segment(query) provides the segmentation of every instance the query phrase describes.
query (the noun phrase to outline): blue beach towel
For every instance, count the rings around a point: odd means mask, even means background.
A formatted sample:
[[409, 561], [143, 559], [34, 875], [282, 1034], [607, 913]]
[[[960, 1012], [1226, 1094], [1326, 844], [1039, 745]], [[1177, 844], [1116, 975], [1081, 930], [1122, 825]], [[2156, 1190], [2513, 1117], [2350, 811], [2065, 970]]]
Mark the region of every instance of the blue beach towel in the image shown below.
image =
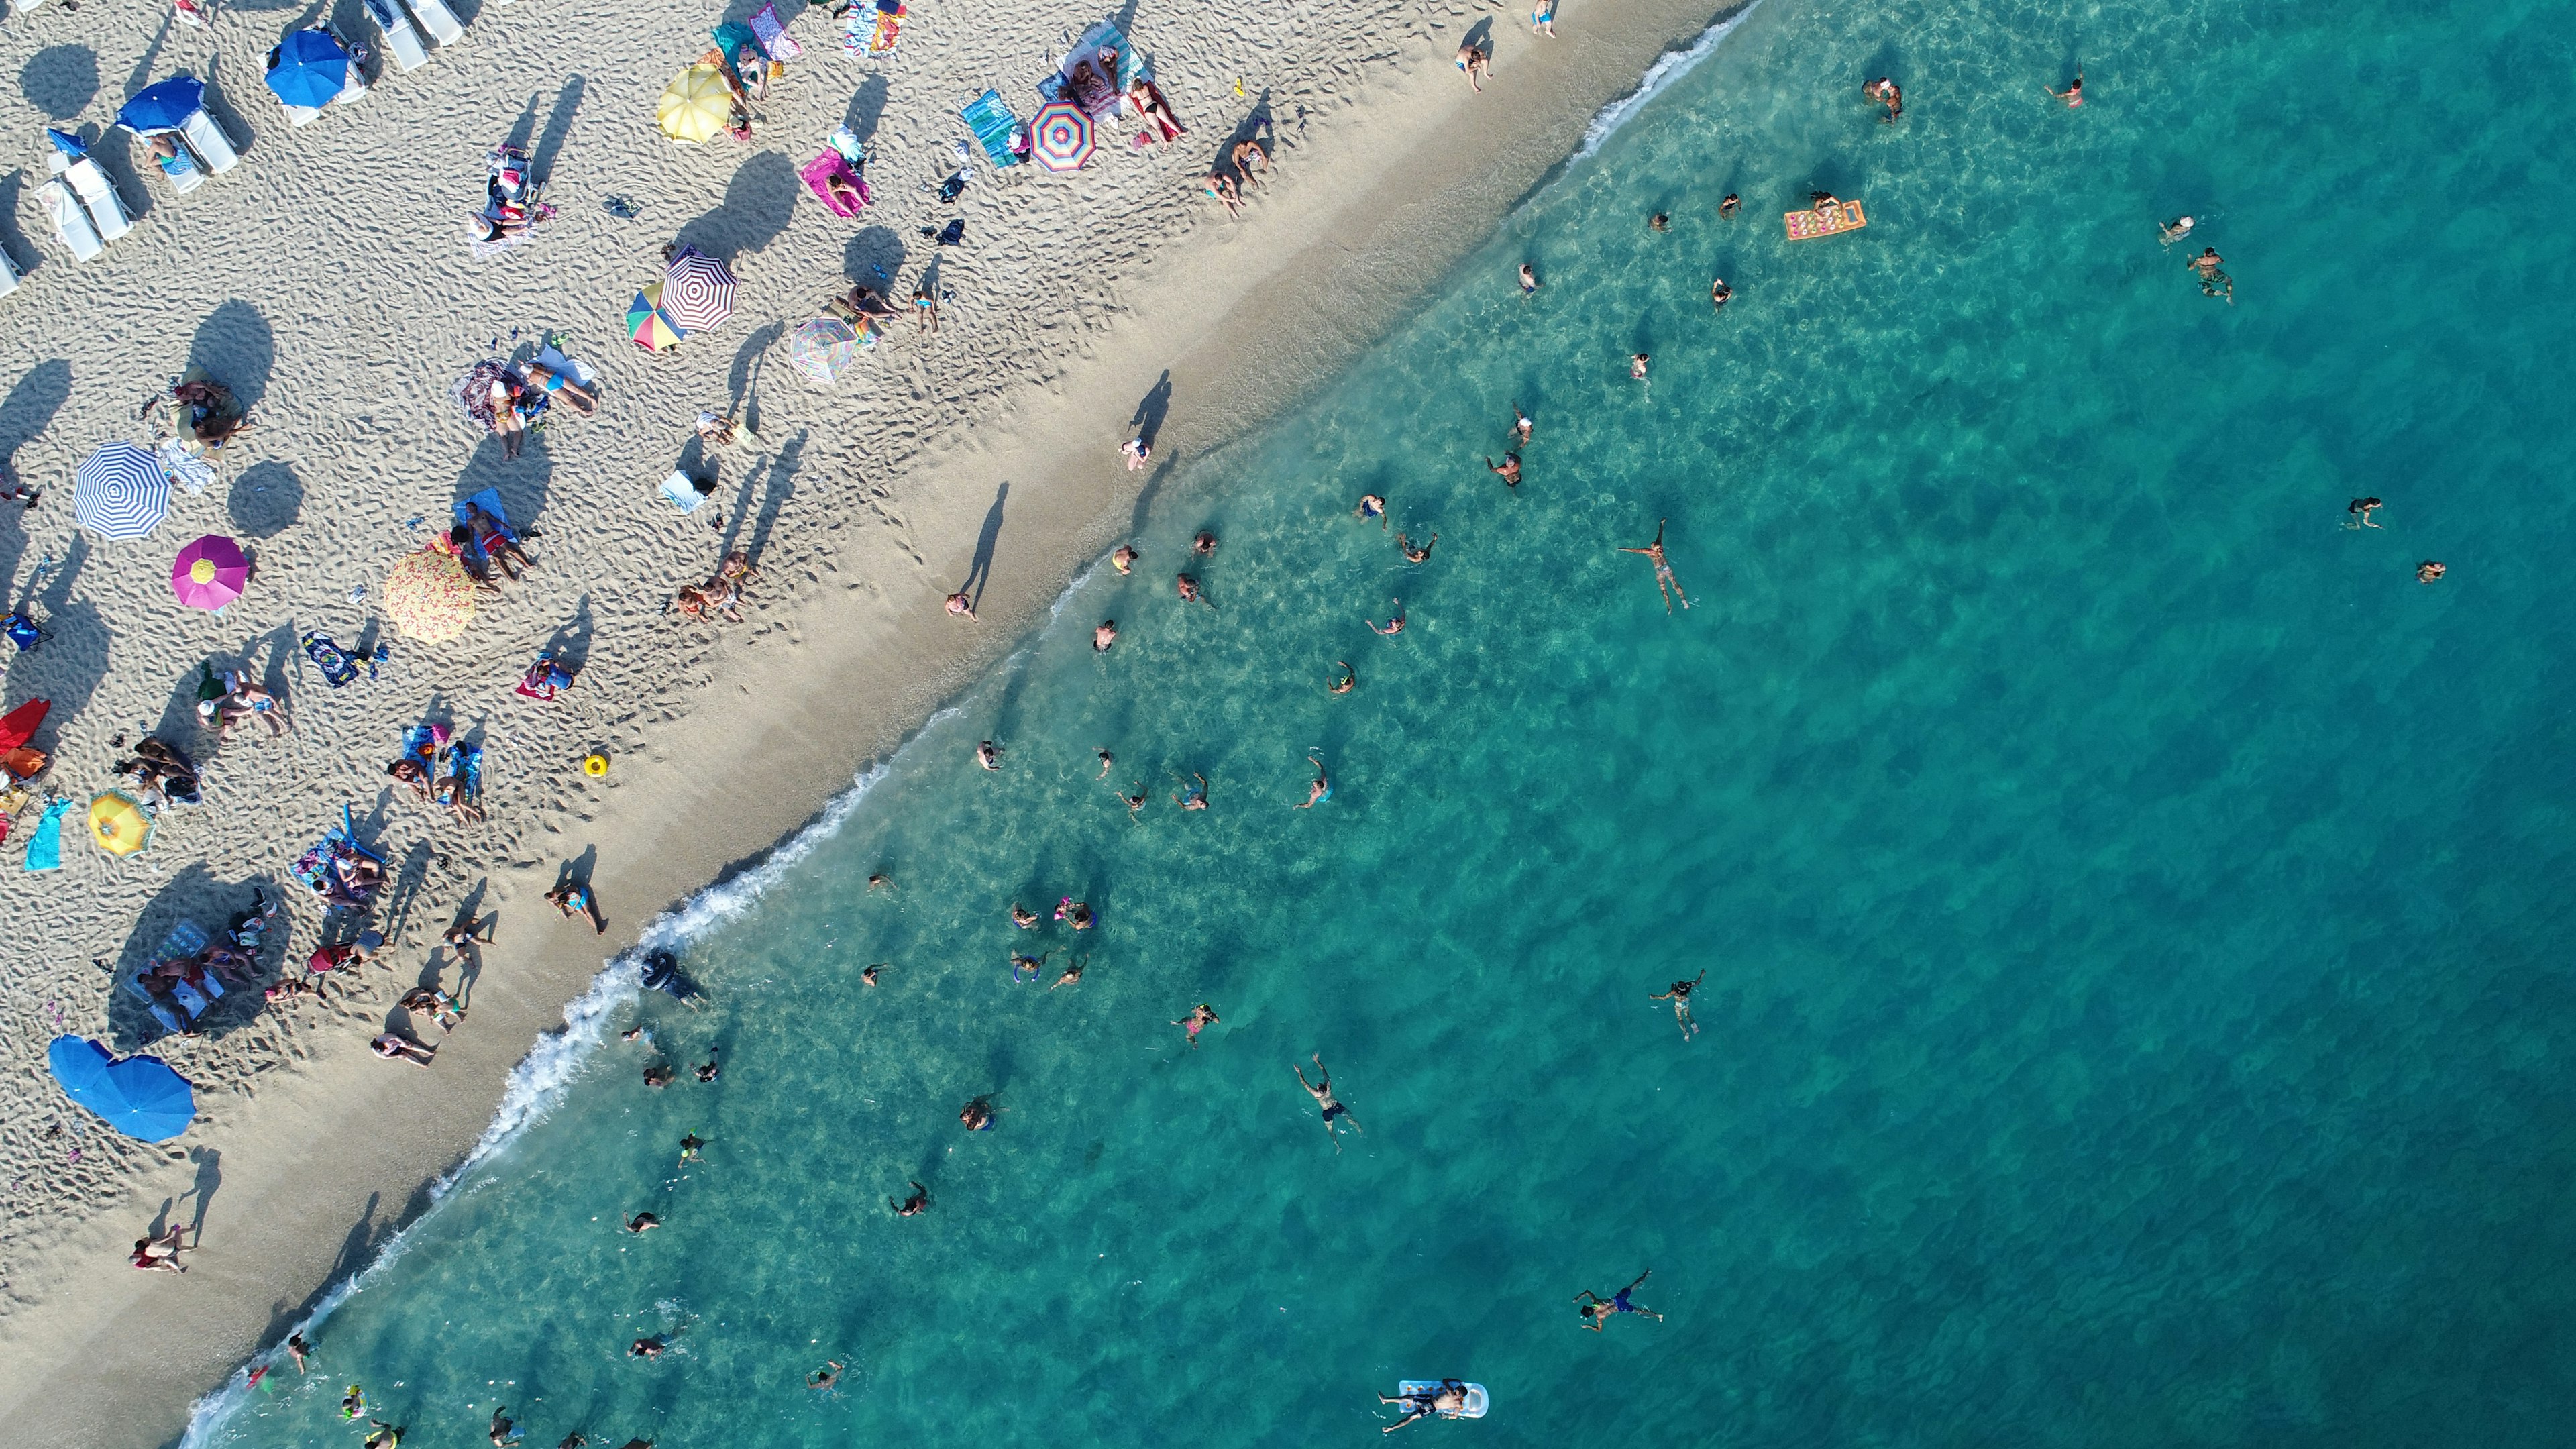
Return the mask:
[[1013, 151], [1012, 144], [1022, 125], [1000, 98], [997, 90], [989, 89], [959, 112], [996, 169], [1017, 165], [1021, 158]]
[[[486, 489], [453, 504], [452, 511], [456, 522], [470, 527], [473, 513], [478, 509], [491, 519], [496, 530], [514, 545], [523, 544], [520, 536], [510, 524], [498, 489]], [[479, 569], [488, 569], [490, 561], [478, 538], [466, 550], [470, 562]]]
[[30, 834], [24, 861], [25, 872], [40, 872], [61, 868], [61, 819], [70, 807], [70, 800], [58, 800], [49, 805]]
[[356, 679], [359, 672], [358, 667], [329, 636], [318, 631], [307, 631], [299, 640], [302, 650], [315, 664], [330, 687], [336, 689]]

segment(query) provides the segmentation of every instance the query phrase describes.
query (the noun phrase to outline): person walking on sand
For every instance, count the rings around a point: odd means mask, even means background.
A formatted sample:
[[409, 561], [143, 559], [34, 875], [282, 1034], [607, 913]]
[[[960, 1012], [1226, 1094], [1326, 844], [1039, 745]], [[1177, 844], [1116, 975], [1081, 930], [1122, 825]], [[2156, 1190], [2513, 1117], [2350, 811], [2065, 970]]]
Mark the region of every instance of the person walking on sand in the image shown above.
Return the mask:
[[1659, 591], [1663, 593], [1668, 615], [1672, 613], [1675, 598], [1679, 598], [1682, 609], [1691, 607], [1669, 564], [1663, 545], [1663, 537], [1666, 520], [1659, 519], [1658, 533], [1650, 545], [1640, 548], [1621, 548], [1620, 552], [1647, 556], [1654, 564]]
[[1516, 489], [1521, 480], [1522, 466], [1520, 454], [1516, 451], [1507, 452], [1502, 464], [1496, 464], [1489, 454], [1484, 456], [1484, 461], [1490, 472], [1502, 477], [1508, 488]]
[[1691, 980], [1673, 982], [1667, 992], [1651, 995], [1649, 1000], [1671, 1000], [1678, 1024], [1686, 1041], [1695, 1036], [1698, 1030], [1691, 1014], [1689, 998], [1706, 974], [1704, 969]]
[[1333, 795], [1327, 772], [1318, 756], [1310, 753], [1309, 758], [1316, 771], [1316, 777], [1310, 784], [1310, 793], [1307, 801], [1295, 807], [1299, 809], [1311, 809], [1314, 805], [1329, 801]]
[[1639, 1314], [1662, 1322], [1663, 1315], [1634, 1304], [1629, 1297], [1651, 1274], [1651, 1268], [1610, 1298], [1604, 1299], [1587, 1289], [1580, 1292], [1573, 1301], [1582, 1306], [1578, 1310], [1589, 1328], [1597, 1332], [1602, 1331], [1611, 1317], [1625, 1313]]
[[1467, 76], [1474, 91], [1481, 93], [1481, 77], [1489, 73], [1490, 54], [1472, 41], [1460, 45], [1455, 57], [1456, 67]]
[[1406, 616], [1399, 598], [1392, 600], [1397, 611], [1385, 626], [1380, 626], [1373, 621], [1363, 619], [1373, 631], [1382, 636], [1390, 637], [1401, 633], [1405, 627]]
[[899, 1202], [889, 1196], [889, 1205], [901, 1216], [913, 1216], [925, 1211], [930, 1201], [925, 1187], [917, 1181], [912, 1181], [908, 1184], [913, 1188], [913, 1193], [907, 1198]]
[[1335, 695], [1349, 694], [1355, 687], [1357, 682], [1355, 669], [1346, 661], [1336, 661], [1337, 665], [1345, 671], [1342, 678], [1328, 687], [1328, 692]]
[[1191, 1049], [1197, 1049], [1200, 1032], [1207, 1026], [1218, 1023], [1220, 1019], [1209, 1003], [1199, 1003], [1187, 1017], [1170, 1023], [1184, 1028]]
[[2083, 104], [2083, 76], [2080, 68], [2078, 74], [2064, 91], [2044, 87], [2051, 96], [2063, 100], [2067, 108], [2080, 108]]
[[1320, 1053], [1315, 1053], [1312, 1058], [1319, 1074], [1316, 1082], [1310, 1083], [1304, 1078], [1302, 1068], [1291, 1066], [1301, 1084], [1318, 1105], [1325, 1126], [1337, 1153], [1341, 1150], [1339, 1143], [1339, 1129], [1335, 1125], [1337, 1119], [1348, 1122], [1354, 1132], [1363, 1132], [1360, 1125], [1333, 1093], [1328, 1071], [1320, 1061]]

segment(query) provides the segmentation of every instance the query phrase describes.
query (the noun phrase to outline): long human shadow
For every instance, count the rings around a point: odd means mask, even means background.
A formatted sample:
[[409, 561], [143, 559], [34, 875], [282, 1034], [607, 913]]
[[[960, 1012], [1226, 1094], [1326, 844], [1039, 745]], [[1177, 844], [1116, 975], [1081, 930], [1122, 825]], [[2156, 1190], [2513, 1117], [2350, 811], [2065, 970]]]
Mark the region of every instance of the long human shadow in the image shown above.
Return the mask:
[[753, 331], [736, 353], [728, 373], [728, 396], [735, 415], [757, 433], [759, 421], [756, 415], [758, 384], [770, 351], [785, 331], [784, 322], [773, 322]]
[[76, 534], [62, 562], [27, 597], [38, 624], [49, 636], [35, 649], [18, 656], [7, 670], [5, 701], [11, 709], [35, 697], [52, 701], [50, 718], [57, 728], [80, 715], [105, 677], [112, 632], [96, 605], [74, 595], [74, 587], [89, 555], [88, 536]]
[[190, 1188], [180, 1194], [180, 1200], [195, 1199], [191, 1223], [191, 1242], [201, 1241], [211, 1202], [222, 1183], [221, 1151], [208, 1145], [190, 1149], [189, 1157], [197, 1166], [196, 1177]]
[[863, 145], [872, 138], [886, 106], [889, 92], [889, 82], [883, 75], [870, 75], [861, 81], [845, 112], [844, 125]]
[[801, 461], [801, 454], [809, 435], [807, 430], [801, 428], [796, 435], [781, 446], [770, 467], [767, 486], [750, 540], [744, 550], [748, 562], [755, 567], [759, 566], [774, 525], [794, 491], [794, 475]]
[[543, 647], [543, 652], [564, 666], [566, 670], [577, 675], [586, 664], [595, 627], [590, 593], [586, 591], [578, 598], [571, 618], [556, 628]]
[[1169, 410], [1173, 388], [1171, 373], [1165, 368], [1154, 386], [1141, 398], [1130, 420], [1131, 435], [1141, 439], [1150, 448], [1157, 442], [1160, 428]]
[[983, 522], [968, 576], [957, 591], [971, 594], [970, 605], [980, 604], [985, 586], [989, 583], [998, 537], [1002, 527], [1009, 484], [1005, 481], [998, 484], [996, 495]]
[[[0, 484], [23, 481], [13, 459], [19, 446], [44, 432], [71, 392], [72, 372], [67, 359], [52, 359], [35, 364], [16, 382], [0, 405]], [[0, 526], [0, 587], [13, 582], [29, 541], [28, 531], [21, 526]], [[0, 219], [11, 215], [6, 205], [14, 199], [13, 182], [0, 183]], [[54, 506], [65, 510], [71, 506], [68, 488], [58, 491]], [[4, 505], [23, 514], [23, 505]]]
[[576, 72], [566, 76], [544, 130], [531, 154], [531, 174], [541, 182], [551, 179], [556, 161], [568, 137], [586, 88], [586, 79]]

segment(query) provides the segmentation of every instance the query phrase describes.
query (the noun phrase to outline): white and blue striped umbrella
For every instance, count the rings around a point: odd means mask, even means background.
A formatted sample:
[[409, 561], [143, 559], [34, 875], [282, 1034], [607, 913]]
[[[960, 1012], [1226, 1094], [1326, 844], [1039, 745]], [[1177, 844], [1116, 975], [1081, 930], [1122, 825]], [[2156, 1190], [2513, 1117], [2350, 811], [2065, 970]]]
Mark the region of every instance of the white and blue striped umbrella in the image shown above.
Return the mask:
[[100, 446], [77, 470], [74, 482], [74, 512], [79, 527], [104, 540], [131, 540], [148, 536], [165, 516], [170, 503], [170, 479], [159, 458], [150, 451], [128, 442], [113, 442]]

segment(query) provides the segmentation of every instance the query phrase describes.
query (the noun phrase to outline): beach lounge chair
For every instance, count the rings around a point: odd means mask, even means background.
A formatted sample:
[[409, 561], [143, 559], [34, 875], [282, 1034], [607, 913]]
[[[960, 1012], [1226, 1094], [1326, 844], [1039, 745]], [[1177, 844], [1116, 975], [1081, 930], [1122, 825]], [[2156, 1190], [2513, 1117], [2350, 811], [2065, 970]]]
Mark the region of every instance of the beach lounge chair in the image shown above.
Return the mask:
[[996, 90], [989, 89], [959, 112], [992, 164], [997, 170], [1019, 164], [1021, 157], [1012, 149], [1015, 136], [1021, 129], [1019, 121], [1002, 101]]
[[[175, 983], [170, 994], [178, 1009], [174, 1010], [142, 985], [143, 979], [166, 961], [195, 956], [205, 951], [210, 941], [205, 931], [192, 922], [180, 922], [144, 962], [121, 980], [122, 987], [143, 1001], [154, 1019], [171, 1033], [184, 1032], [189, 1021], [202, 1014], [209, 1002], [206, 996], [184, 981]], [[218, 998], [223, 994], [219, 979], [210, 971], [206, 976], [207, 990]]]
[[75, 159], [56, 152], [48, 155], [52, 171], [67, 184], [84, 204], [102, 241], [113, 241], [130, 232], [132, 223], [110, 181], [93, 160], [83, 156]]
[[53, 221], [59, 237], [77, 260], [86, 262], [101, 254], [103, 245], [90, 219], [71, 190], [61, 180], [49, 180], [37, 189], [39, 198]]
[[4, 249], [0, 249], [0, 296], [6, 296], [16, 289], [21, 279], [20, 274]]
[[206, 173], [183, 143], [175, 155], [168, 157], [154, 157], [157, 167], [169, 182], [175, 194], [185, 195], [204, 183]]
[[218, 122], [203, 108], [193, 112], [182, 122], [181, 130], [188, 147], [202, 163], [205, 170], [213, 174], [222, 174], [238, 164], [237, 152]]
[[420, 27], [429, 32], [442, 47], [460, 44], [465, 34], [463, 27], [443, 0], [404, 0]]
[[428, 57], [417, 31], [392, 0], [364, 0], [365, 8], [379, 30], [387, 52], [403, 72], [416, 70], [427, 63]]

